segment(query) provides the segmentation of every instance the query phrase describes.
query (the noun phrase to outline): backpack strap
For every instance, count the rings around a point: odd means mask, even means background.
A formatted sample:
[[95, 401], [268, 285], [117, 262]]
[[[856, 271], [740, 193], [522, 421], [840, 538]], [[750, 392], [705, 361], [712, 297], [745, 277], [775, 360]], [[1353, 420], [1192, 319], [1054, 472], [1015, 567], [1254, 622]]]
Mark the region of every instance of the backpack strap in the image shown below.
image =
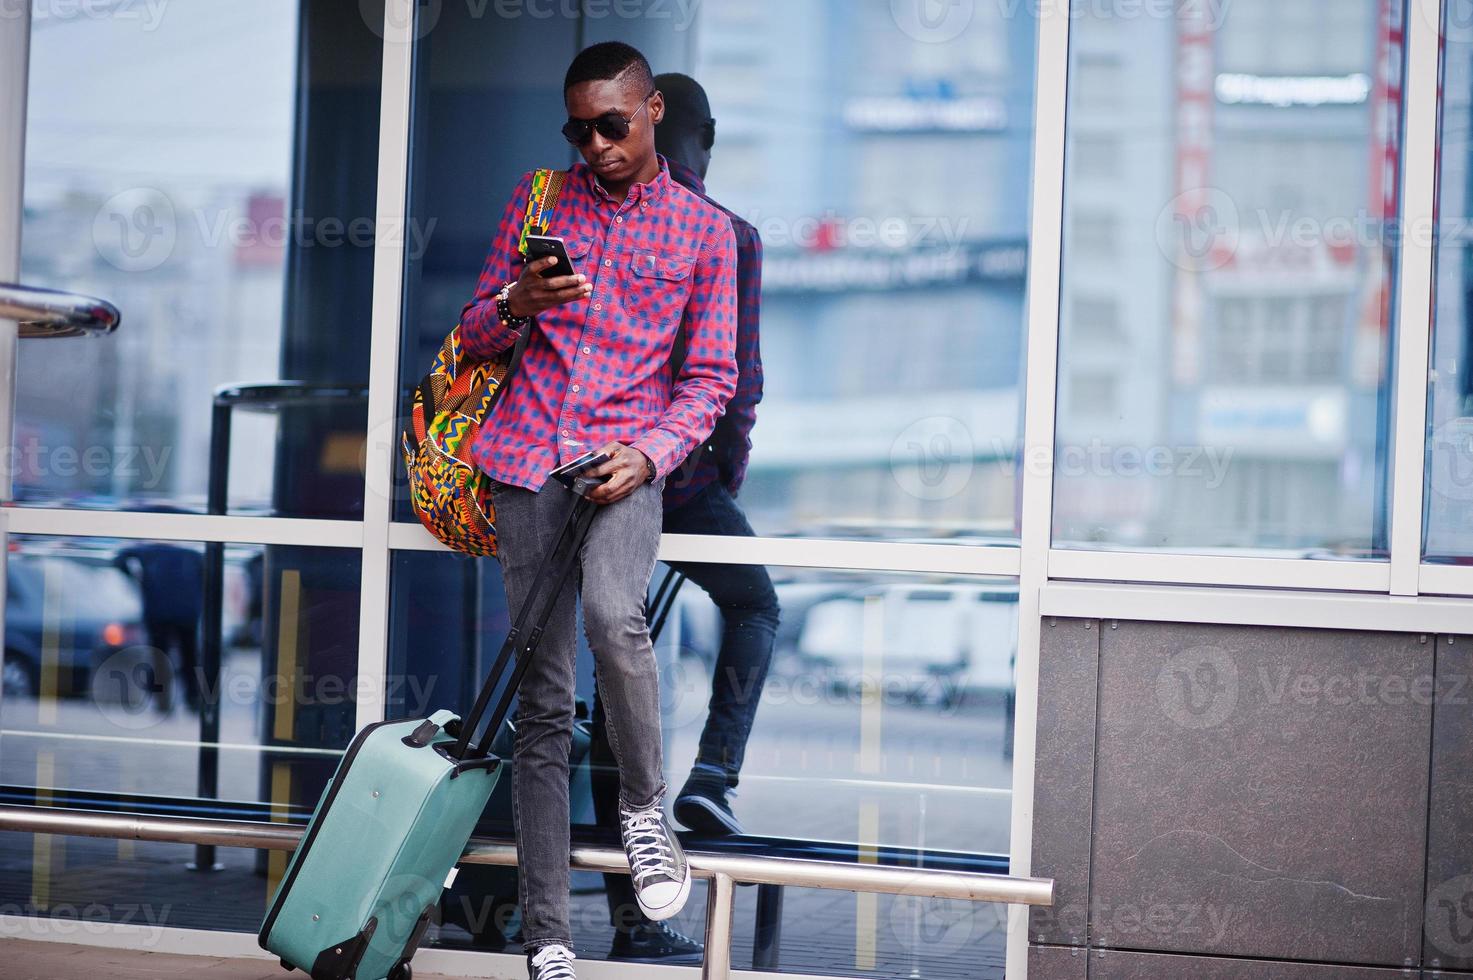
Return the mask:
[[555, 208], [568, 175], [568, 171], [539, 169], [533, 172], [531, 188], [518, 245], [518, 252], [525, 258], [527, 254], [526, 238], [530, 234], [544, 235], [548, 231], [550, 216]]

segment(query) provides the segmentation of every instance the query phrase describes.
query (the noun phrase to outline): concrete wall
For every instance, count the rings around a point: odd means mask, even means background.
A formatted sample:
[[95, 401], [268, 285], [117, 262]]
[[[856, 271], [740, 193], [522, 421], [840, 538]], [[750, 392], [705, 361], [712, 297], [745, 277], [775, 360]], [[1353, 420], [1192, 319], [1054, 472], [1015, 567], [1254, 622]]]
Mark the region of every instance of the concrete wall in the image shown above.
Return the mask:
[[1161, 978], [1328, 980], [1473, 974], [1473, 637], [1127, 621], [1044, 618], [1042, 647], [1033, 872], [1057, 880], [1057, 906], [1030, 914], [1031, 975], [1052, 980], [1155, 980]]

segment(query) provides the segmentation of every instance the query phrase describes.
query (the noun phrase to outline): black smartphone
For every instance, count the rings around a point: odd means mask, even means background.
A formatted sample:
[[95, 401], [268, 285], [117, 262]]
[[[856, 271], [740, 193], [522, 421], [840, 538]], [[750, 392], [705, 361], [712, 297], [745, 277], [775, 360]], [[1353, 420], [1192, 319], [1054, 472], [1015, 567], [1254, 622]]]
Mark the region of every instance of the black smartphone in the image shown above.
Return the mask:
[[553, 236], [528, 235], [526, 239], [528, 252], [527, 259], [529, 263], [551, 255], [558, 260], [556, 264], [539, 275], [543, 278], [549, 278], [575, 275], [575, 271], [562, 238]]
[[605, 482], [609, 477], [597, 478], [584, 477], [587, 471], [600, 465], [610, 458], [606, 453], [601, 452], [589, 451], [553, 470], [550, 475], [567, 486], [571, 487], [575, 479], [581, 477], [598, 480], [598, 482]]

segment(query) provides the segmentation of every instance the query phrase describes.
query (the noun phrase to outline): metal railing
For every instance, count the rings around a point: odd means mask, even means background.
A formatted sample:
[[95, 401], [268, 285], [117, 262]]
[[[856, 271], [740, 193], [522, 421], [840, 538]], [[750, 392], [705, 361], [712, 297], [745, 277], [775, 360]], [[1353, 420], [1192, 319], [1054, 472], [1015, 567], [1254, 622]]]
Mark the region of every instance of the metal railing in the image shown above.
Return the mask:
[[108, 334], [116, 330], [121, 320], [121, 313], [115, 306], [103, 300], [67, 292], [0, 282], [0, 319], [12, 319], [18, 322], [18, 333], [21, 338], [50, 338]]
[[[710, 880], [706, 916], [706, 948], [701, 977], [711, 980], [730, 978], [735, 884], [739, 882], [972, 901], [1042, 906], [1053, 905], [1054, 882], [1050, 879], [869, 864], [843, 864], [801, 859], [720, 854], [692, 851], [687, 853], [693, 875]], [[271, 850], [293, 850], [306, 828], [279, 823], [120, 814], [35, 806], [0, 805], [0, 830]], [[628, 874], [629, 867], [622, 849], [574, 846], [570, 861], [576, 870]], [[515, 847], [510, 841], [473, 837], [462, 856], [462, 863], [513, 866], [517, 863]]]

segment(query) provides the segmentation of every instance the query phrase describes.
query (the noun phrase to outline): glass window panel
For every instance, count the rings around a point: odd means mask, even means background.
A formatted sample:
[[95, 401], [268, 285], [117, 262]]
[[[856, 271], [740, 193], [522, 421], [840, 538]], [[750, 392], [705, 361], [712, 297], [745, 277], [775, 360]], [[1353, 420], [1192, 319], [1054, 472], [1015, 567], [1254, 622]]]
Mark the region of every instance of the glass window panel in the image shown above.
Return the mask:
[[[249, 4], [55, 5], [37, 7], [31, 46], [21, 281], [104, 298], [122, 310], [121, 327], [108, 338], [27, 340], [20, 344], [12, 469], [17, 500], [26, 504], [133, 509], [167, 507], [203, 511], [212, 481], [238, 513], [348, 518], [362, 515], [364, 438], [382, 50], [383, 1], [300, 6], [288, 0], [261, 0]], [[210, 469], [213, 394], [225, 384], [247, 386], [236, 399], [228, 476]], [[332, 385], [343, 390], [296, 392], [291, 401], [269, 396], [279, 383]]]
[[[356, 729], [360, 555], [346, 549], [11, 535], [6, 564], [4, 689], [0, 701], [0, 793], [7, 802], [265, 820], [308, 815]], [[0, 876], [0, 901], [32, 914], [68, 917], [83, 907], [102, 920], [255, 932], [287, 855], [226, 848], [213, 852], [220, 873], [204, 876], [187, 868], [201, 853], [189, 845], [0, 834], [0, 863], [25, 872]], [[208, 567], [218, 560], [222, 630], [213, 638], [204, 629]]]
[[[1400, 64], [1401, 4], [1390, 0], [1246, 0], [1228, 5], [1179, 4], [1127, 16], [1104, 5], [1080, 10], [1071, 23], [1058, 409], [1053, 524], [1053, 546], [1385, 559], [1389, 315], [1395, 238], [1382, 230], [1395, 216], [1399, 81], [1383, 74]], [[1115, 346], [1096, 343], [1096, 310], [1113, 300], [1124, 337]], [[1106, 178], [1092, 159], [1101, 140], [1121, 133], [1118, 167]]]
[[[741, 501], [756, 534], [943, 540], [1016, 539], [1016, 489], [1036, 19], [980, 3], [969, 16], [931, 23], [890, 4], [813, 0], [778, 5], [761, 0], [695, 5], [691, 22], [653, 12], [637, 17], [546, 17], [474, 18], [462, 5], [446, 4], [421, 42], [423, 70], [411, 162], [415, 224], [436, 227], [424, 252], [409, 263], [403, 386], [420, 379], [475, 286], [495, 222], [519, 175], [533, 167], [566, 165], [573, 159], [556, 129], [565, 116], [559, 79], [581, 42], [615, 36], [645, 50], [657, 70], [691, 73], [708, 91], [719, 127], [707, 191], [756, 226], [764, 241], [761, 342], [764, 389]], [[395, 519], [414, 519], [401, 491]]]
[[[714, 571], [726, 581], [753, 574], [770, 577], [779, 605], [779, 624], [732, 805], [748, 833], [797, 852], [814, 841], [920, 850], [935, 857], [1006, 854], [1009, 842], [1013, 681], [1017, 618], [1016, 580], [699, 564], [685, 569], [696, 577]], [[506, 632], [508, 618], [497, 562], [433, 552], [397, 552], [393, 558], [389, 690], [399, 694], [391, 714], [413, 714], [421, 703], [469, 705]], [[655, 648], [661, 669], [666, 775], [674, 791], [682, 785], [707, 730], [714, 675], [743, 649], [744, 640], [700, 586], [689, 580], [681, 587]], [[888, 968], [916, 951], [909, 946], [912, 918], [935, 910], [881, 902], [878, 959], [870, 966], [850, 948], [834, 954], [826, 937], [854, 930], [869, 912], [851, 896], [788, 891], [781, 963], [791, 971], [822, 961], [844, 975], [898, 975]], [[506, 876], [486, 875], [439, 932], [441, 944], [472, 945], [475, 922], [500, 921], [499, 934], [482, 930], [481, 945], [494, 947], [517, 929]], [[598, 957], [608, 949], [608, 907], [597, 875], [576, 879], [573, 923], [580, 956]], [[593, 834], [593, 785], [588, 752], [575, 740], [572, 800], [575, 819]], [[577, 671], [579, 699], [592, 705], [593, 656], [581, 646]], [[507, 801], [494, 798], [482, 830], [509, 836]], [[981, 927], [965, 942], [1000, 956], [1003, 933]], [[947, 976], [945, 964], [961, 963], [959, 948], [937, 958], [924, 976]], [[697, 934], [699, 911], [680, 929]], [[658, 567], [651, 587], [657, 589], [667, 569]], [[748, 614], [738, 606], [728, 606], [739, 622]], [[738, 932], [752, 928], [744, 915]]]
[[1473, 156], [1469, 135], [1473, 114], [1473, 0], [1449, 0], [1445, 6], [1445, 35], [1439, 143], [1439, 195], [1437, 206], [1442, 233], [1436, 239], [1434, 328], [1432, 337], [1428, 409], [1427, 474], [1424, 552], [1427, 561], [1463, 564], [1473, 561], [1473, 287], [1473, 265], [1467, 230], [1473, 206], [1469, 199], [1470, 160]]

